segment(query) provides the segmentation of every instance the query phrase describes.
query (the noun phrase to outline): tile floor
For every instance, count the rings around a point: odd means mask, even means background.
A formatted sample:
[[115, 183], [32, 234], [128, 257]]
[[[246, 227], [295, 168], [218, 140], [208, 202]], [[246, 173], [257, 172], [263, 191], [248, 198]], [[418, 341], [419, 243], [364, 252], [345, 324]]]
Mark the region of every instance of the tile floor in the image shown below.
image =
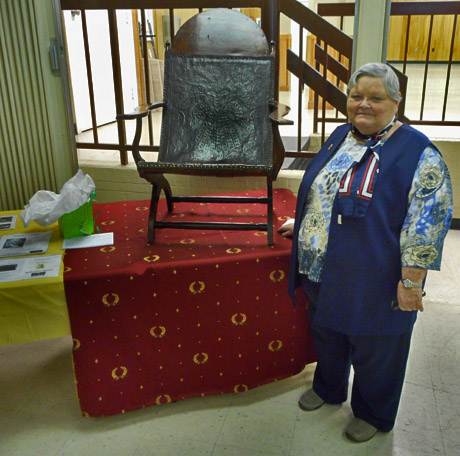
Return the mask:
[[343, 431], [352, 413], [348, 402], [340, 406], [325, 406], [315, 412], [302, 412], [297, 405], [298, 396], [311, 385], [314, 365], [310, 365], [297, 376], [236, 395], [223, 395], [192, 399], [99, 419], [83, 418], [80, 414], [75, 392], [71, 356], [72, 341], [69, 337], [0, 348], [0, 456], [7, 456], [206, 456], [352, 456], [456, 456], [460, 455], [460, 296], [460, 231], [450, 231], [447, 236], [441, 272], [430, 272], [426, 288], [425, 309], [416, 323], [405, 386], [395, 429], [387, 434], [378, 434], [369, 442], [355, 445], [344, 438]]

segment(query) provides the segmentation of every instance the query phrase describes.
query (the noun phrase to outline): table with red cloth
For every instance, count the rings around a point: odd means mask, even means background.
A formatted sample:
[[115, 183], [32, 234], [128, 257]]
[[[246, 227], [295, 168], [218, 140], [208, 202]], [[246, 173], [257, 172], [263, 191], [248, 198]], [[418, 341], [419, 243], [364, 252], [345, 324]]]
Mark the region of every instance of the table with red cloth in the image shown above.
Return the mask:
[[[297, 305], [293, 307], [287, 292], [287, 279], [291, 241], [275, 233], [275, 246], [268, 246], [266, 232], [169, 229], [158, 229], [154, 244], [147, 244], [149, 201], [131, 201], [95, 205], [96, 224], [102, 232], [114, 232], [114, 245], [85, 249], [66, 250], [64, 282], [73, 340], [73, 361], [78, 395], [82, 412], [85, 416], [104, 416], [192, 397], [212, 394], [237, 393], [299, 373], [307, 364], [315, 360], [303, 293], [299, 293]], [[213, 204], [179, 203], [171, 214], [167, 213], [165, 201], [160, 200], [159, 219], [256, 222], [263, 223], [266, 206], [258, 204]], [[296, 198], [289, 190], [277, 189], [274, 193], [274, 210], [275, 230], [286, 220], [294, 215]], [[262, 191], [234, 193], [235, 195], [262, 196]]]

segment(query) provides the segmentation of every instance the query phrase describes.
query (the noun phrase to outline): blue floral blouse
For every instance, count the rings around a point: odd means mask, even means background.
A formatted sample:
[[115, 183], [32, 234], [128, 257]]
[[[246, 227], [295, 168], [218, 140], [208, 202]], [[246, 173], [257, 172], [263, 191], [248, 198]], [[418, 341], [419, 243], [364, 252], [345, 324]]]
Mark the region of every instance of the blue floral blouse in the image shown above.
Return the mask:
[[[421, 155], [408, 197], [408, 209], [400, 236], [401, 258], [402, 266], [436, 270], [440, 269], [443, 241], [448, 229], [452, 215], [452, 188], [449, 172], [439, 152], [429, 145]], [[320, 282], [328, 240], [332, 206], [343, 176], [353, 162], [359, 161], [366, 151], [365, 143], [357, 141], [350, 132], [338, 151], [316, 177], [308, 193], [298, 237], [299, 272], [306, 275], [311, 281]]]

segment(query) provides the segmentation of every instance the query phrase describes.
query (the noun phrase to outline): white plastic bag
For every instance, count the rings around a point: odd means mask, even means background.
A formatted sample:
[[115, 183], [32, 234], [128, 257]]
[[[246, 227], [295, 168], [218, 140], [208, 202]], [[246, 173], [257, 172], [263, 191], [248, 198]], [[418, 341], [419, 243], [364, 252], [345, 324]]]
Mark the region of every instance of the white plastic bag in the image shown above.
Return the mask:
[[58, 220], [60, 216], [66, 213], [74, 211], [89, 200], [91, 195], [95, 190], [95, 184], [92, 178], [80, 170], [64, 184], [59, 195], [50, 191], [40, 190], [31, 198], [20, 215], [25, 227], [33, 220], [39, 225], [44, 227]]

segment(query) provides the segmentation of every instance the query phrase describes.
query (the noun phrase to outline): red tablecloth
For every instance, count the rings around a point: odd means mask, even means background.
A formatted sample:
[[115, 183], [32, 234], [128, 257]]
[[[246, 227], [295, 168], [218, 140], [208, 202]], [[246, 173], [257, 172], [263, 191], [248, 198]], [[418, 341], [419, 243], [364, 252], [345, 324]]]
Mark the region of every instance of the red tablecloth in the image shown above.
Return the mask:
[[[83, 415], [103, 416], [200, 395], [239, 392], [298, 373], [309, 363], [315, 361], [304, 298], [299, 293], [299, 303], [293, 308], [287, 293], [287, 278], [291, 241], [275, 233], [275, 246], [269, 247], [266, 242], [266, 233], [255, 231], [212, 231], [165, 229], [157, 230], [155, 244], [147, 244], [148, 201], [135, 201], [96, 205], [97, 223], [103, 232], [114, 232], [115, 245], [89, 249], [67, 250], [65, 257], [65, 290], [74, 342], [73, 359], [79, 399]], [[166, 221], [169, 217], [196, 220], [198, 213], [207, 220], [263, 221], [264, 205], [177, 204], [172, 215], [167, 215], [164, 201], [160, 201], [160, 214]], [[274, 192], [275, 229], [295, 213], [295, 197], [287, 190], [279, 189]], [[262, 191], [239, 193], [261, 197]]]

